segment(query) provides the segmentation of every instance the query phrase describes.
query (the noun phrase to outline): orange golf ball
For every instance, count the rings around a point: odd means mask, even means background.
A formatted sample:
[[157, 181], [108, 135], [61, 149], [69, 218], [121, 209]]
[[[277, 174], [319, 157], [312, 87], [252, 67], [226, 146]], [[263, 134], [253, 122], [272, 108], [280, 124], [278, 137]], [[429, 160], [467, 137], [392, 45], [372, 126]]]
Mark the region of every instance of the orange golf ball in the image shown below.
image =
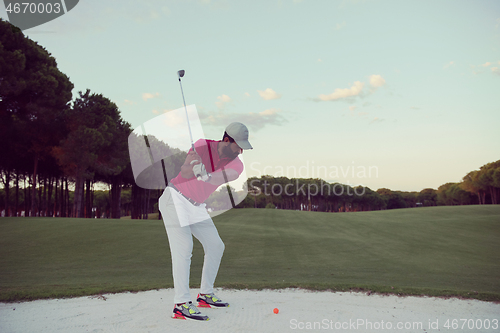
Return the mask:
[[278, 308], [274, 308], [273, 312], [276, 314], [280, 313], [279, 312], [279, 309]]

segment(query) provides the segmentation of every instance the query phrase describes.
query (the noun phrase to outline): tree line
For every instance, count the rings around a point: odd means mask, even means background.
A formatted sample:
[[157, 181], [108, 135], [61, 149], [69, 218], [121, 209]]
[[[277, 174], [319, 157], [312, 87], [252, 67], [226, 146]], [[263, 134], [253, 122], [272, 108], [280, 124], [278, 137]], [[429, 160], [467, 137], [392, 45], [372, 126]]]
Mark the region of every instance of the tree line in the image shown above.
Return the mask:
[[[132, 176], [126, 140], [131, 132], [131, 125], [122, 119], [118, 107], [102, 94], [93, 93], [88, 89], [72, 101], [73, 84], [68, 77], [58, 69], [55, 58], [44, 48], [28, 38], [16, 27], [0, 18], [0, 141], [0, 178], [3, 186], [1, 211], [7, 216], [40, 216], [85, 217], [105, 216], [117, 218], [123, 215], [125, 206], [121, 204], [123, 188], [129, 189], [130, 201], [126, 207], [134, 218], [145, 217], [150, 208], [146, 201], [151, 192], [137, 187]], [[102, 193], [93, 191], [95, 183], [108, 187], [107, 200], [103, 200]], [[108, 202], [101, 206], [101, 211], [95, 206], [96, 202]]]
[[500, 160], [483, 165], [479, 170], [469, 172], [459, 183], [447, 183], [440, 186], [437, 190], [429, 188], [416, 192], [394, 191], [383, 187], [375, 191], [367, 187], [352, 187], [348, 185], [337, 183], [328, 183], [321, 179], [302, 179], [282, 177], [275, 177], [267, 175], [258, 178], [254, 177], [249, 179], [248, 184], [249, 195], [237, 206], [241, 208], [271, 208], [331, 212], [365, 211], [416, 207], [425, 206], [451, 205], [498, 204], [500, 196]]

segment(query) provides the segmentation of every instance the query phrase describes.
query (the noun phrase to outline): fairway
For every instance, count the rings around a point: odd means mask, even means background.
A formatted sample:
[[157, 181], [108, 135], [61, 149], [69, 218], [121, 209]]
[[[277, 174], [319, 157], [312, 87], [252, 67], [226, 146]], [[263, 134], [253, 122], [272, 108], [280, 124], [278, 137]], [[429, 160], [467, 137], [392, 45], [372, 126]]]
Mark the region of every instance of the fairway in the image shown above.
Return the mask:
[[[484, 205], [480, 206], [451, 206], [350, 213], [325, 213], [262, 209], [234, 209], [213, 219], [226, 247], [215, 287], [250, 288], [276, 288], [297, 287], [339, 290], [360, 289], [399, 294], [450, 295], [500, 301], [500, 206]], [[162, 220], [116, 220], [48, 218], [1, 218], [0, 223], [0, 300], [7, 301], [53, 297], [66, 297], [129, 290], [133, 291], [173, 287], [168, 243]], [[203, 255], [201, 245], [195, 240], [191, 272], [191, 286], [199, 287]]]

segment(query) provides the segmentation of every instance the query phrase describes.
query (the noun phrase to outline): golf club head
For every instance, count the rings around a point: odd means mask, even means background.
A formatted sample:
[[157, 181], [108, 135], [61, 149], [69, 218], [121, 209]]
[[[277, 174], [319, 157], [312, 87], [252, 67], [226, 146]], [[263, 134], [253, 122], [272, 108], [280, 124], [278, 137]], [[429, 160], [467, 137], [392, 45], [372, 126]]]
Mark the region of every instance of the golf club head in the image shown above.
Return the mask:
[[183, 77], [185, 73], [185, 71], [183, 70], [179, 70], [177, 73], [179, 78]]

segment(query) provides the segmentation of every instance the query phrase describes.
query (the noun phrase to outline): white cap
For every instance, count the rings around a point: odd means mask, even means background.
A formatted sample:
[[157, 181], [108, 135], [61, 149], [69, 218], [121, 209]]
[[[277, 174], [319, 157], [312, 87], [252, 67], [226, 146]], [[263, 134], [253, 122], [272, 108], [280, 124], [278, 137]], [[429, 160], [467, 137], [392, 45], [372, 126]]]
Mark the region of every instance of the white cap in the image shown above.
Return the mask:
[[225, 131], [231, 138], [233, 138], [238, 146], [243, 149], [254, 149], [251, 145], [248, 140], [249, 134], [249, 132], [247, 128], [244, 124], [238, 122], [234, 122], [227, 126], [227, 127]]

